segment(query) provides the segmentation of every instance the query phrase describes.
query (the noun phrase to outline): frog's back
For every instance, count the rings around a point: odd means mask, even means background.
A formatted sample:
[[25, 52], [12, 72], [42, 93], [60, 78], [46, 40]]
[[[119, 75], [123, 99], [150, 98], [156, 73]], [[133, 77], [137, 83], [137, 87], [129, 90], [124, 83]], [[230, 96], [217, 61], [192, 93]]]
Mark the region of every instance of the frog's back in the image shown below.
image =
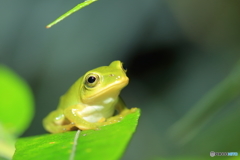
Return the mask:
[[82, 83], [81, 84], [83, 77], [80, 77], [70, 88], [65, 94], [60, 97], [60, 101], [59, 102], [58, 108], [64, 109], [68, 107], [69, 106], [70, 106], [80, 103], [80, 93], [79, 91], [81, 87]]

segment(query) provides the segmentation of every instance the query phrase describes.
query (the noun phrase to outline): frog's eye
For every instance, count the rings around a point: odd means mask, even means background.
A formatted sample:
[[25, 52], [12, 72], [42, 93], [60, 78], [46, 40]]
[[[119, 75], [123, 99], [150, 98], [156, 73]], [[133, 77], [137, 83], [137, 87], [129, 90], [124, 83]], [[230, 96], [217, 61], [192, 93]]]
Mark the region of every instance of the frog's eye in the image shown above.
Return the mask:
[[122, 69], [125, 71], [123, 72], [127, 72], [127, 69], [125, 65], [124, 64], [123, 62], [122, 65]]
[[90, 76], [90, 78], [89, 76], [87, 80], [88, 82], [89, 83], [94, 83], [96, 81], [96, 77], [94, 76]]
[[98, 83], [99, 79], [99, 76], [96, 74], [90, 74], [86, 76], [85, 81], [85, 86], [89, 88], [95, 87]]

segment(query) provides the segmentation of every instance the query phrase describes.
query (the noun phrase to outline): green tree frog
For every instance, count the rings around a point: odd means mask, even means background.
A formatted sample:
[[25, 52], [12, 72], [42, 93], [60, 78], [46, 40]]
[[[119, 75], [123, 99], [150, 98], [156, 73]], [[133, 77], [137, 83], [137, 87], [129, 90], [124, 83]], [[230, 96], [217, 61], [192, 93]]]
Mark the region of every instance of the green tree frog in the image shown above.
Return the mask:
[[[99, 129], [100, 126], [103, 126], [118, 122], [126, 115], [135, 111], [137, 108], [128, 109], [123, 101], [119, 96], [121, 90], [128, 84], [129, 80], [126, 74], [127, 70], [123, 67], [123, 63], [119, 61], [114, 61], [108, 66], [103, 66], [89, 71], [83, 76], [78, 79], [63, 96], [61, 96], [59, 104], [56, 110], [52, 111], [43, 121], [43, 125], [46, 130], [52, 133], [66, 132], [67, 131], [81, 129], [79, 130]], [[117, 114], [113, 116], [116, 110]]]

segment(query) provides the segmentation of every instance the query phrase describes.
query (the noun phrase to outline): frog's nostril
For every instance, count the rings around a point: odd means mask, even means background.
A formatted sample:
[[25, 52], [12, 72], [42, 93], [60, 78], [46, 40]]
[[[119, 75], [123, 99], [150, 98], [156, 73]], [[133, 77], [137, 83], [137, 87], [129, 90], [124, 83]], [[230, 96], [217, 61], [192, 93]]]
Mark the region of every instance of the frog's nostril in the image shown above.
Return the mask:
[[125, 73], [127, 72], [127, 68], [124, 64], [123, 62], [122, 64], [122, 68]]

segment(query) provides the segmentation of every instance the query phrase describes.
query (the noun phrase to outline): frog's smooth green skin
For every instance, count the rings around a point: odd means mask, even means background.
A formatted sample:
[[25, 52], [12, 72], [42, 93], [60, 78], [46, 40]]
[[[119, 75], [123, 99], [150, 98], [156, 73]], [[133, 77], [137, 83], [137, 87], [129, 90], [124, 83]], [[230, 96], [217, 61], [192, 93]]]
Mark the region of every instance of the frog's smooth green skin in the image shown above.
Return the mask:
[[[135, 108], [129, 110], [125, 105], [123, 101], [119, 96], [121, 90], [128, 84], [129, 80], [126, 75], [126, 71], [123, 66], [122, 62], [118, 61], [114, 61], [108, 66], [104, 66], [88, 71], [84, 76], [80, 77], [60, 99], [57, 109], [50, 113], [43, 121], [43, 125], [46, 130], [52, 133], [56, 133], [79, 129], [82, 130], [94, 129], [98, 129], [98, 127], [118, 122], [126, 115], [130, 113], [135, 111]], [[115, 109], [119, 113], [115, 116], [113, 116]]]

